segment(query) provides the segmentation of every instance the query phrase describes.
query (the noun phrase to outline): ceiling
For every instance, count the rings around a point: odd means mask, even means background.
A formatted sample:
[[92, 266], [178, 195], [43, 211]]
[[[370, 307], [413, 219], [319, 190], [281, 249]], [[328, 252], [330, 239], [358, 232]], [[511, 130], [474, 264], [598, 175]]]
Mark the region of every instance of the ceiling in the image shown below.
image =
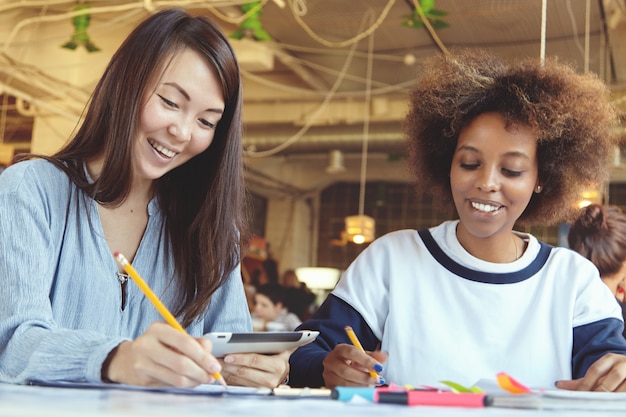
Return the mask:
[[[356, 153], [362, 150], [365, 136], [370, 152], [403, 153], [405, 149], [401, 126], [406, 110], [406, 97], [419, 75], [422, 59], [438, 52], [459, 47], [486, 48], [506, 59], [529, 56], [558, 56], [582, 71], [595, 72], [611, 86], [616, 104], [626, 111], [626, 0], [547, 0], [544, 15], [541, 0], [421, 0], [420, 4], [434, 3], [434, 9], [445, 12], [441, 18], [448, 26], [429, 31], [415, 13], [417, 0], [263, 0], [258, 21], [271, 37], [271, 41], [233, 40], [244, 74], [244, 119], [246, 126], [245, 149], [248, 158], [310, 154], [322, 155], [333, 149]], [[155, 1], [91, 0], [89, 36], [102, 51], [91, 53], [73, 51], [82, 57], [75, 62], [60, 46], [73, 33], [69, 14], [77, 1], [3, 0], [0, 7], [0, 92], [5, 95], [2, 117], [4, 140], [21, 143], [30, 132], [33, 115], [54, 114], [78, 118], [82, 107], [108, 59], [123, 37], [152, 10], [175, 5], [213, 17], [229, 35], [242, 26], [242, 1]], [[41, 54], [44, 46], [59, 56]], [[413, 21], [417, 27], [407, 27], [407, 21]], [[545, 32], [541, 28], [545, 15]]]

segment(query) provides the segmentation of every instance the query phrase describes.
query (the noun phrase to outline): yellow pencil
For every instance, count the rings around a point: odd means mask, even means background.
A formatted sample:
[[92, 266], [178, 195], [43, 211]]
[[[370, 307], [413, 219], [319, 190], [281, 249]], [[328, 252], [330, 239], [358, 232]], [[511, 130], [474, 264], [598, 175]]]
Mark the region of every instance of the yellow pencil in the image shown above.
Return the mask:
[[[351, 326], [345, 326], [345, 330], [349, 338], [353, 345], [363, 352], [365, 352], [365, 351], [357, 337]], [[372, 378], [377, 382], [375, 383], [379, 383], [381, 379], [380, 375], [375, 371], [373, 370], [369, 370], [369, 373]]]
[[[114, 253], [115, 258], [132, 279], [151, 302], [166, 321], [170, 325], [182, 333], [187, 334], [185, 330], [178, 322], [172, 314], [140, 276], [124, 255], [119, 252]], [[214, 379], [224, 386], [226, 386], [226, 382], [220, 373], [216, 373], [212, 375]]]

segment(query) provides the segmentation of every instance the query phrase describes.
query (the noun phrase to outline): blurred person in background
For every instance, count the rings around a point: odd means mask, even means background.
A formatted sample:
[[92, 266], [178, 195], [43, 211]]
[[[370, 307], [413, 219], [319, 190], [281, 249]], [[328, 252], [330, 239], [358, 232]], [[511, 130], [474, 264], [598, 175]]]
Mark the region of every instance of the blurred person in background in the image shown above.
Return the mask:
[[254, 295], [255, 303], [255, 307], [253, 317], [254, 327], [256, 330], [269, 331], [291, 331], [301, 324], [301, 319], [287, 308], [286, 299], [288, 294], [287, 288], [279, 284], [269, 283], [258, 287]]
[[624, 288], [626, 284], [626, 216], [618, 206], [605, 206], [597, 204], [591, 204], [581, 210], [580, 215], [571, 226], [568, 235], [568, 243], [571, 248], [591, 261], [598, 268], [602, 280], [610, 289], [621, 306], [623, 317], [625, 312], [624, 303], [625, 297]]

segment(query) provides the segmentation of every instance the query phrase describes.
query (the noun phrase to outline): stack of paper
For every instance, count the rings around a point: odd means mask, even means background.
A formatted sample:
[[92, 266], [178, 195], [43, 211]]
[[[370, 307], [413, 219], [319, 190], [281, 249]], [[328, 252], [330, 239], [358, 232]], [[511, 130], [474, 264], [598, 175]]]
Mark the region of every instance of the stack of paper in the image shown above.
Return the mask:
[[626, 411], [626, 393], [602, 392], [592, 392], [557, 390], [548, 390], [540, 392], [536, 392], [528, 394], [496, 394], [488, 395], [485, 401], [486, 406], [510, 408], [541, 409], [548, 410], [579, 410]]

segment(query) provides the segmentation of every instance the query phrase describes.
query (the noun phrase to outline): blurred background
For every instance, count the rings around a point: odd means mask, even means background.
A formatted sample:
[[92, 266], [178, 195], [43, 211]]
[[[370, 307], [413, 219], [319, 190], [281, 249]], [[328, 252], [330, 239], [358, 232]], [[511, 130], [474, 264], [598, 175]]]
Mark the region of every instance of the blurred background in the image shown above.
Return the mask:
[[[279, 275], [288, 270], [306, 267], [329, 267], [340, 272], [372, 239], [394, 229], [430, 227], [454, 216], [454, 211], [433, 210], [430, 195], [414, 195], [406, 165], [406, 145], [402, 129], [409, 92], [419, 77], [423, 58], [458, 47], [487, 49], [508, 60], [523, 57], [557, 56], [581, 72], [593, 72], [610, 86], [614, 105], [626, 111], [626, 0], [278, 0], [250, 1], [4, 0], [0, 3], [0, 160], [6, 164], [13, 154], [26, 151], [52, 153], [62, 145], [79, 122], [83, 107], [114, 50], [135, 25], [152, 12], [167, 7], [183, 7], [193, 13], [209, 16], [230, 36], [243, 72], [246, 180], [254, 208], [253, 228], [257, 237], [244, 263], [245, 280], [269, 259]], [[580, 200], [605, 202], [626, 207], [626, 148], [617, 147], [611, 182], [590, 190]], [[541, 240], [558, 245], [566, 224], [532, 229]], [[324, 281], [317, 294], [326, 294], [329, 283]], [[624, 137], [625, 125], [614, 127]]]

